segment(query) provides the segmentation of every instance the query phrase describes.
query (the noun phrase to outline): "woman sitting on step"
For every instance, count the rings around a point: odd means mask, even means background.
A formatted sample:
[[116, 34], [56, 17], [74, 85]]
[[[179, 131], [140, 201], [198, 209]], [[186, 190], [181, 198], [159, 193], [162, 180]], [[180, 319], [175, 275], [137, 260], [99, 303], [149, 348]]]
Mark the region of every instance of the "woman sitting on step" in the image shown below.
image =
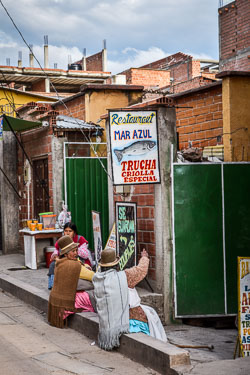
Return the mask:
[[58, 244], [61, 250], [60, 257], [56, 259], [55, 266], [54, 285], [50, 294], [48, 308], [48, 320], [50, 324], [59, 328], [63, 328], [65, 325], [65, 319], [70, 314], [81, 311], [89, 311], [94, 312], [94, 308], [90, 300], [94, 301], [93, 296], [93, 290], [92, 279], [94, 275], [94, 272], [81, 263], [77, 258], [78, 244], [73, 241], [70, 236], [63, 236], [58, 240]]
[[[64, 235], [67, 235], [71, 237], [71, 238], [74, 242], [79, 244], [77, 254], [82, 263], [86, 265], [88, 265], [92, 268], [94, 264], [90, 250], [88, 248], [88, 242], [83, 236], [79, 235], [78, 234], [77, 228], [75, 224], [71, 222], [69, 222], [64, 225]], [[51, 289], [53, 285], [54, 275], [55, 260], [60, 254], [60, 247], [58, 241], [55, 244], [55, 251], [52, 253], [51, 258], [52, 262], [50, 263], [48, 275], [48, 289]]]

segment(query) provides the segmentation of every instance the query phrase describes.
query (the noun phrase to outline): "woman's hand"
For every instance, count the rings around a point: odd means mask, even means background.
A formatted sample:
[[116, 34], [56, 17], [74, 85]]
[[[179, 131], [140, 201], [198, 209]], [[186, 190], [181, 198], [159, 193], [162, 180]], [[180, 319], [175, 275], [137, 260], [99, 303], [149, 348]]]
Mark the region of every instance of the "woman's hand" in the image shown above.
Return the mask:
[[92, 270], [91, 266], [85, 263], [84, 266], [88, 269], [92, 271]]
[[51, 261], [57, 260], [55, 259], [58, 257], [56, 254], [52, 254], [51, 257]]
[[141, 253], [141, 257], [145, 256], [146, 257], [148, 258], [148, 256], [149, 258], [148, 253], [145, 249], [144, 247]]

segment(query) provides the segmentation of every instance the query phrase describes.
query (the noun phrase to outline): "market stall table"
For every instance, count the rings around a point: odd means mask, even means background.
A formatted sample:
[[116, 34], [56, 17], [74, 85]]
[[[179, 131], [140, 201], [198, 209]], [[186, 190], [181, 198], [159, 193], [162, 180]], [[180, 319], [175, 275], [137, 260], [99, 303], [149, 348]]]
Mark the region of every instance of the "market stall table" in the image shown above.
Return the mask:
[[63, 230], [61, 229], [50, 230], [32, 231], [28, 229], [23, 229], [18, 232], [23, 233], [24, 239], [25, 264], [26, 267], [33, 269], [37, 269], [40, 264], [45, 262], [44, 248], [48, 246], [53, 246], [55, 241], [62, 235]]

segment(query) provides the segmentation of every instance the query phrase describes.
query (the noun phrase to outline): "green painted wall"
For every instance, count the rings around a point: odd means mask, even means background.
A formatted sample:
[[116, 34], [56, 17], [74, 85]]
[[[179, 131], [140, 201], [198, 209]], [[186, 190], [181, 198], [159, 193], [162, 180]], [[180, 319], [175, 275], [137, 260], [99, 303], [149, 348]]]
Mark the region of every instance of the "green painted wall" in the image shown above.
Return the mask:
[[227, 272], [226, 277], [228, 313], [236, 313], [237, 309], [237, 291], [236, 287], [237, 283], [237, 256], [245, 257], [246, 256], [250, 256], [250, 164], [229, 164], [224, 166], [225, 203], [225, 229], [226, 251], [226, 266]]
[[[72, 215], [72, 221], [76, 223], [78, 229], [78, 233], [84, 236], [89, 242], [89, 248], [94, 250], [93, 232], [91, 211], [94, 210], [101, 213], [101, 220], [102, 232], [103, 246], [105, 246], [109, 231], [108, 224], [109, 220], [108, 203], [108, 193], [107, 176], [98, 159], [92, 158], [81, 158], [77, 159], [66, 159], [66, 165], [67, 201], [68, 207]], [[107, 167], [107, 158], [100, 158], [106, 169]]]
[[[250, 164], [223, 164], [223, 184], [222, 183], [221, 164], [202, 165], [198, 164], [188, 165], [174, 165], [174, 191], [175, 261], [177, 304], [177, 316], [198, 315], [237, 314], [237, 256], [250, 256], [250, 196], [249, 192], [250, 180]], [[225, 273], [224, 270], [223, 240], [223, 222], [225, 230]], [[223, 213], [223, 187], [224, 185], [224, 216]], [[224, 289], [226, 289], [226, 307]]]
[[174, 203], [175, 213], [175, 248], [177, 297], [178, 315], [200, 315], [218, 313], [224, 313], [223, 259], [222, 233], [221, 192], [221, 174], [220, 165], [181, 165], [179, 166], [174, 166], [174, 193], [175, 199]]

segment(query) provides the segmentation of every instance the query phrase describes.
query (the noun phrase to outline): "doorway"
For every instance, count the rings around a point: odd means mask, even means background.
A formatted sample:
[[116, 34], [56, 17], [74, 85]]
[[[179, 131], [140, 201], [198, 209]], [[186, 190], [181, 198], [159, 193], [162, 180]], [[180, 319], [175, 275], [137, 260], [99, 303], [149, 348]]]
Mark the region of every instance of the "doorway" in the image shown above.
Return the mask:
[[34, 201], [33, 199], [34, 205], [34, 218], [38, 218], [38, 214], [40, 213], [49, 211], [49, 197], [48, 190], [49, 192], [48, 170], [48, 158], [42, 158], [44, 159], [34, 160], [33, 163], [33, 180], [34, 182], [33, 187]]

